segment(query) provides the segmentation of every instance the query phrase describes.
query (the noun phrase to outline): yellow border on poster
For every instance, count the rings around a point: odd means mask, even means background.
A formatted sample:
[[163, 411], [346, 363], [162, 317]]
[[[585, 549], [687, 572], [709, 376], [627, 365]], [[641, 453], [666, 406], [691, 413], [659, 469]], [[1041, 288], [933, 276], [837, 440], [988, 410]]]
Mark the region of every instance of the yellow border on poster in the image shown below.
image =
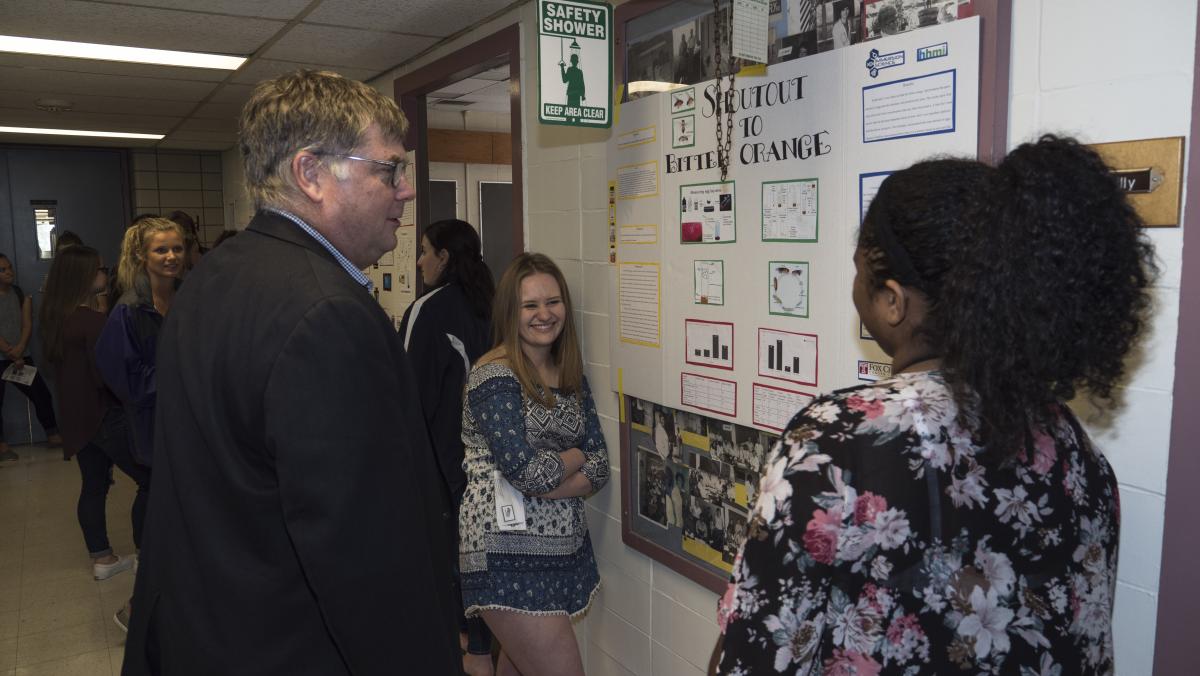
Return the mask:
[[622, 425], [626, 422], [625, 401], [623, 389], [623, 369], [618, 366], [617, 381], [618, 386], [619, 420]]
[[622, 266], [635, 265], [653, 266], [656, 270], [658, 280], [656, 305], [658, 326], [657, 343], [629, 339], [619, 336], [620, 342], [630, 344], [661, 349], [662, 327], [662, 299], [661, 276], [661, 263], [646, 261], [628, 261], [618, 263], [618, 278], [617, 282], [618, 294], [618, 333], [620, 333], [620, 310], [619, 303]]
[[[650, 143], [657, 140], [657, 125], [650, 125], [618, 134], [617, 146], [618, 150], [622, 150]], [[620, 138], [624, 136], [635, 134], [646, 129], [652, 130], [651, 136], [643, 140], [630, 143], [622, 143]]]
[[731, 573], [733, 569], [732, 564], [725, 562], [721, 553], [714, 549], [704, 542], [686, 536], [682, 538], [682, 548], [685, 552], [702, 561], [727, 572]]
[[[629, 200], [649, 198], [659, 196], [661, 191], [661, 179], [659, 175], [659, 160], [651, 160], [651, 161], [621, 165], [617, 167], [618, 187], [618, 200]], [[626, 168], [633, 167], [647, 166], [653, 164], [655, 177], [655, 193], [639, 194], [635, 196], [621, 196], [619, 186], [621, 170]]]
[[709, 439], [707, 435], [703, 435], [683, 430], [680, 434], [682, 442], [687, 445], [700, 449], [706, 452], [710, 451]]
[[622, 224], [620, 227], [622, 234], [626, 228], [644, 228], [649, 227], [654, 229], [653, 239], [641, 241], [623, 241], [623, 234], [618, 236], [618, 243], [626, 245], [640, 245], [657, 244], [659, 241], [659, 226], [656, 224]]

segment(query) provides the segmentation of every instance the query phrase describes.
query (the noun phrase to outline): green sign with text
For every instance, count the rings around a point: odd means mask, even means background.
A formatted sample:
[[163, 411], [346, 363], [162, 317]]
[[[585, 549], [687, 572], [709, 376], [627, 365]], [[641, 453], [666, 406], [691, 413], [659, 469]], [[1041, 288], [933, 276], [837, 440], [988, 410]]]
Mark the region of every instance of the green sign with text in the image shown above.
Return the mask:
[[582, 0], [538, 0], [539, 60], [539, 119], [541, 123], [606, 128], [611, 126], [612, 94], [612, 7], [607, 3]]

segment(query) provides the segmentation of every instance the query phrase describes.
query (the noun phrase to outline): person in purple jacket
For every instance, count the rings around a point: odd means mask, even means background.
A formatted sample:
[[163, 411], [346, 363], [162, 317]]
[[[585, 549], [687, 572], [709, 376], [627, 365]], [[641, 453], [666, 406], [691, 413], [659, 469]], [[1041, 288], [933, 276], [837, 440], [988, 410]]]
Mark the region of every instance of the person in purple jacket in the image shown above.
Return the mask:
[[[148, 468], [152, 466], [156, 396], [156, 360], [158, 336], [165, 317], [173, 301], [186, 260], [185, 235], [183, 228], [171, 220], [155, 217], [136, 220], [126, 231], [122, 244], [117, 283], [122, 291], [96, 343], [96, 364], [105, 383], [121, 402], [131, 429], [132, 444], [130, 448], [135, 462]], [[128, 629], [131, 602], [116, 612], [114, 620], [124, 630]]]
[[105, 382], [123, 404], [133, 429], [133, 456], [141, 465], [152, 466], [155, 401], [156, 397], [155, 372], [157, 337], [175, 294], [186, 260], [185, 233], [181, 226], [167, 218], [143, 218], [127, 229], [123, 241], [118, 273], [118, 282], [121, 293], [97, 342], [97, 365]]

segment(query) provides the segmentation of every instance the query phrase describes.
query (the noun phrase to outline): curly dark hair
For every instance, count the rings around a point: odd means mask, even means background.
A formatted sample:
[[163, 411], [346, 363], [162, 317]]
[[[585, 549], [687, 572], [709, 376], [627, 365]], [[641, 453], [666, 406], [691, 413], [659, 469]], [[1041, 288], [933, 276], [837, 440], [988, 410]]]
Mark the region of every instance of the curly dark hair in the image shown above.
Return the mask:
[[928, 313], [918, 332], [941, 355], [943, 372], [968, 423], [977, 415], [980, 435], [990, 457], [1004, 461], [1025, 447], [1031, 427], [1048, 424], [1058, 404], [1085, 390], [1102, 406], [1111, 406], [1113, 389], [1123, 377], [1125, 357], [1143, 326], [1151, 301], [1148, 289], [1157, 273], [1153, 248], [1141, 228], [1143, 224], [1097, 153], [1073, 140], [1049, 135], [1016, 148], [995, 168], [971, 160], [937, 159], [918, 163], [885, 179], [870, 207], [859, 234], [858, 246], [865, 254], [873, 286], [881, 286], [888, 278], [920, 291], [928, 301]]
[[482, 257], [480, 237], [472, 225], [459, 219], [445, 219], [431, 224], [422, 232], [436, 251], [447, 250], [450, 259], [433, 288], [452, 282], [459, 284], [476, 316], [486, 320], [490, 319], [495, 290], [492, 273]]

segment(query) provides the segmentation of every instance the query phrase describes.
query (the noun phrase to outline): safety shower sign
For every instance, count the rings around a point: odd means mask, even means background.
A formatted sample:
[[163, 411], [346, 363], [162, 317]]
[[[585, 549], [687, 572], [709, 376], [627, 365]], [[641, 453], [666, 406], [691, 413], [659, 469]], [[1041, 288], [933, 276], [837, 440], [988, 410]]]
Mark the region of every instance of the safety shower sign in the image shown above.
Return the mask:
[[612, 8], [608, 3], [583, 0], [538, 0], [539, 66], [539, 119], [541, 123], [606, 128], [611, 126], [612, 94]]

